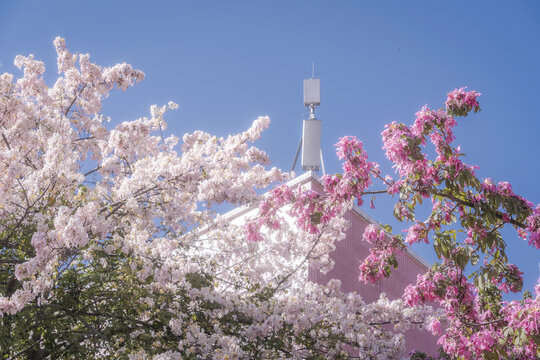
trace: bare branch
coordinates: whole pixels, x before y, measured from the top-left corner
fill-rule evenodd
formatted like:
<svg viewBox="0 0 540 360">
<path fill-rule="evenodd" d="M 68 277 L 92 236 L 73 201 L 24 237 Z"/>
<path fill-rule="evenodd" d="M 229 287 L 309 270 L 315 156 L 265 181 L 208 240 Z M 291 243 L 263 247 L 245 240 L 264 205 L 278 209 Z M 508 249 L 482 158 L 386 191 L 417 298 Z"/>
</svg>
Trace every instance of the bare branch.
<svg viewBox="0 0 540 360">
<path fill-rule="evenodd" d="M 23 263 L 27 260 L 19 259 L 0 259 L 0 264 L 18 264 Z"/>
<path fill-rule="evenodd" d="M 10 144 L 9 143 L 4 133 L 2 133 L 2 137 L 9 151 L 10 150 L 11 150 Z"/>
<path fill-rule="evenodd" d="M 76 142 L 80 141 L 89 140 L 95 139 L 95 137 L 94 136 L 90 136 L 88 137 L 78 138 L 73 140 L 72 142 Z"/>
<path fill-rule="evenodd" d="M 96 171 L 97 171 L 102 168 L 100 167 L 102 166 L 97 166 L 97 167 L 83 174 L 85 177 L 95 172 Z"/>
<path fill-rule="evenodd" d="M 64 113 L 64 116 L 68 117 L 67 116 L 67 115 L 71 109 L 75 102 L 84 90 L 86 88 L 87 84 L 83 84 L 81 89 L 78 93 L 78 94 L 76 93 L 73 99 L 70 104 L 67 108 Z"/>
</svg>

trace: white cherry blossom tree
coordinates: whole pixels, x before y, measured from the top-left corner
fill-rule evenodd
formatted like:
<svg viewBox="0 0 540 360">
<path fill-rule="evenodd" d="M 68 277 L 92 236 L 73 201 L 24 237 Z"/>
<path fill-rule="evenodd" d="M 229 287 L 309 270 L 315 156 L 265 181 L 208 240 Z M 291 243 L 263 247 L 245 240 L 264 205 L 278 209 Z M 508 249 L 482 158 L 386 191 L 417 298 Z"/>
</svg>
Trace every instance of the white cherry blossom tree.
<svg viewBox="0 0 540 360">
<path fill-rule="evenodd" d="M 259 117 L 247 131 L 222 139 L 200 131 L 183 136 L 181 147 L 177 137 L 160 138 L 160 130 L 165 128 L 164 113 L 177 105 L 153 106 L 149 116 L 112 126 L 101 112 L 102 102 L 115 87 L 124 90 L 142 80 L 145 74 L 125 63 L 103 68 L 91 62 L 89 55 L 71 54 L 60 37 L 53 42 L 58 56 L 58 79 L 51 87 L 43 80 L 45 65 L 31 56 L 17 56 L 15 63 L 24 73 L 18 80 L 8 73 L 0 75 L 0 274 L 0 357 L 12 359 L 47 359 L 116 358 L 145 359 L 196 359 L 349 358 L 384 359 L 400 357 L 404 347 L 402 331 L 416 324 L 425 324 L 434 314 L 430 307 L 408 307 L 400 300 L 390 301 L 385 298 L 366 306 L 359 295 L 342 293 L 336 280 L 324 287 L 304 280 L 297 287 L 301 266 L 311 259 L 322 267 L 331 266 L 325 259 L 336 241 L 343 238 L 347 224 L 341 216 L 348 206 L 341 207 L 337 215 L 310 231 L 285 223 L 270 231 L 257 232 L 258 242 L 248 241 L 244 224 L 235 224 L 217 213 L 214 207 L 223 203 L 252 206 L 260 200 L 257 190 L 288 179 L 286 174 L 269 166 L 268 154 L 250 145 L 270 123 L 267 117 Z M 394 324 L 391 332 L 382 324 Z"/>
</svg>

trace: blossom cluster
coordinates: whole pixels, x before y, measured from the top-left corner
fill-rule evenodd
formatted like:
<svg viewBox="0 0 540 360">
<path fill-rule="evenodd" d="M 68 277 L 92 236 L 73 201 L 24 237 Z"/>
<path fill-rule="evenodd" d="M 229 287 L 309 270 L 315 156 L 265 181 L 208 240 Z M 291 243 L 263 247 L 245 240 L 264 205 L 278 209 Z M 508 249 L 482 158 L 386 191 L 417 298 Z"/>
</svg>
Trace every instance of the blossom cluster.
<svg viewBox="0 0 540 360">
<path fill-rule="evenodd" d="M 456 354 L 465 358 L 473 358 L 479 354 L 495 351 L 499 353 L 518 358 L 535 359 L 539 348 L 534 339 L 539 332 L 540 287 L 536 287 L 536 299 L 528 298 L 520 302 L 499 303 L 495 306 L 488 304 L 482 297 L 478 289 L 468 282 L 465 275 L 450 266 L 443 266 L 423 275 L 419 275 L 415 285 L 410 285 L 405 289 L 404 299 L 410 306 L 420 304 L 438 302 L 441 307 L 445 309 L 445 318 L 446 332 L 440 337 L 439 342 L 447 354 Z M 441 334 L 441 325 L 439 320 L 434 317 L 434 323 L 427 327 L 435 334 Z M 518 273 L 517 266 L 509 264 L 509 272 Z"/>
<path fill-rule="evenodd" d="M 475 91 L 465 91 L 465 88 L 460 88 L 448 93 L 448 96 L 445 105 L 449 112 L 457 115 L 466 116 L 473 108 L 476 113 L 480 108 L 477 99 L 481 94 Z"/>
<path fill-rule="evenodd" d="M 367 242 L 371 245 L 369 249 L 370 253 L 367 258 L 363 261 L 359 268 L 360 272 L 359 277 L 359 281 L 366 283 L 375 283 L 381 278 L 390 276 L 391 268 L 397 268 L 397 262 L 396 257 L 402 248 L 402 240 L 397 236 L 391 236 L 387 234 L 385 230 L 374 224 L 370 224 L 366 228 L 363 235 L 363 240 Z"/>
</svg>

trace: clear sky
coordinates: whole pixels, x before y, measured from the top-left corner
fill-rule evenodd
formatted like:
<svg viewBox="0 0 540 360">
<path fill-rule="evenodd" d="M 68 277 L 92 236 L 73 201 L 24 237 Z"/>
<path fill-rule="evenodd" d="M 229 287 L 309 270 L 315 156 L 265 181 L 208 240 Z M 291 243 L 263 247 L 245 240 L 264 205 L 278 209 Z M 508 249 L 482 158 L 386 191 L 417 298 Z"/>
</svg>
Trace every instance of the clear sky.
<svg viewBox="0 0 540 360">
<path fill-rule="evenodd" d="M 442 107 L 447 91 L 464 86 L 481 92 L 481 113 L 458 120 L 457 141 L 467 155 L 466 162 L 480 166 L 478 175 L 512 183 L 515 191 L 537 204 L 540 200 L 540 163 L 539 156 L 540 116 L 536 108 L 540 100 L 540 1 L 277 1 L 52 1 L 0 0 L 0 72 L 19 73 L 12 64 L 15 55 L 32 53 L 48 67 L 47 79 L 50 84 L 56 75 L 55 53 L 52 44 L 55 35 L 64 37 L 71 52 L 90 53 L 99 66 L 127 62 L 146 72 L 146 80 L 124 93 L 116 92 L 107 101 L 104 111 L 115 123 L 147 115 L 150 104 L 166 104 L 170 99 L 180 104 L 180 109 L 167 115 L 170 133 L 178 135 L 200 129 L 222 136 L 245 129 L 259 115 L 270 115 L 273 124 L 257 145 L 269 153 L 275 166 L 290 169 L 301 134 L 301 122 L 308 114 L 302 103 L 302 80 L 311 76 L 311 62 L 316 61 L 315 76 L 321 78 L 322 100 L 316 116 L 323 121 L 322 145 L 327 173 L 340 169 L 332 147 L 340 136 L 355 135 L 362 140 L 372 160 L 379 162 L 384 171 L 393 172 L 384 156 L 380 134 L 385 124 L 394 121 L 412 123 L 415 112 L 425 104 L 433 108 Z M 532 289 L 539 275 L 540 251 L 528 247 L 509 230 L 506 235 L 510 256 L 526 274 L 525 288 Z M 380 222 L 393 222 L 388 202 L 377 198 L 376 211 L 367 211 Z M 430 262 L 435 257 L 427 248 L 414 248 Z"/>
</svg>

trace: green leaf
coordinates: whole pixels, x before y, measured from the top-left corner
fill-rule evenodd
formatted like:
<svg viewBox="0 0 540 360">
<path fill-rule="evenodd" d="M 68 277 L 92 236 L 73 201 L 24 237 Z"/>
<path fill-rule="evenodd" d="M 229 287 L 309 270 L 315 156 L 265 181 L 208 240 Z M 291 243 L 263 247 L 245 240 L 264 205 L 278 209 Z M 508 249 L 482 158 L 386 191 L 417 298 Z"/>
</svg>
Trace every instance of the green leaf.
<svg viewBox="0 0 540 360">
<path fill-rule="evenodd" d="M 482 274 L 480 274 L 475 278 L 475 282 L 478 288 L 482 289 L 484 286 L 484 278 Z"/>
<path fill-rule="evenodd" d="M 321 212 L 314 212 L 310 217 L 311 222 L 313 225 L 317 225 L 320 224 L 321 220 L 322 214 Z"/>
<path fill-rule="evenodd" d="M 456 260 L 456 261 L 458 265 L 463 270 L 469 261 L 469 257 L 467 255 L 463 254 L 458 254 Z"/>
</svg>

